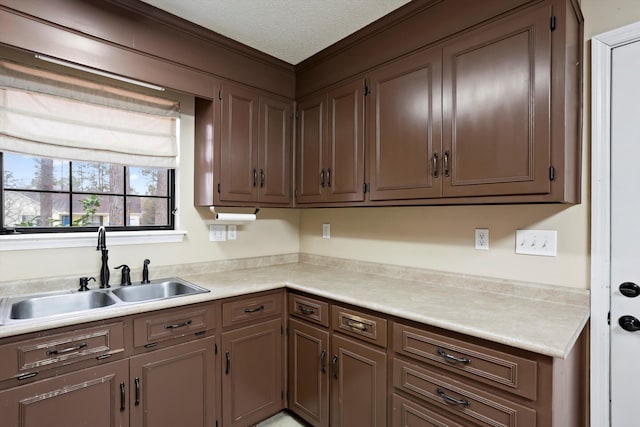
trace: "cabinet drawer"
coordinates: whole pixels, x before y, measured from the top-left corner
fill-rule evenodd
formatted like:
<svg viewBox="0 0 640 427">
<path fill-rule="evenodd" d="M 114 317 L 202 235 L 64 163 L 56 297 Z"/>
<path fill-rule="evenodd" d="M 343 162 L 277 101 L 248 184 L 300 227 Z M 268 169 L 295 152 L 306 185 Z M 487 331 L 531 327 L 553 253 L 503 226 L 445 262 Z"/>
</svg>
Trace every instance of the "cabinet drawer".
<svg viewBox="0 0 640 427">
<path fill-rule="evenodd" d="M 159 312 L 155 314 L 142 316 L 134 319 L 134 343 L 135 347 L 140 347 L 145 346 L 150 347 L 159 342 L 178 338 L 215 328 L 215 304 L 210 304 L 197 307 L 192 307 L 181 309 L 171 309 Z"/>
<path fill-rule="evenodd" d="M 536 399 L 537 369 L 537 362 L 490 348 L 455 339 L 426 330 L 407 326 L 394 322 L 393 329 L 393 348 L 396 353 L 452 371 L 533 400 Z"/>
<path fill-rule="evenodd" d="M 108 358 L 111 354 L 124 352 L 123 324 L 119 322 L 111 324 L 55 334 L 4 345 L 0 347 L 0 358 L 3 362 L 0 366 L 0 379 L 5 379 L 17 376 L 17 378 L 27 378 L 37 372 L 90 359 Z"/>
<path fill-rule="evenodd" d="M 437 407 L 484 426 L 531 427 L 536 427 L 536 411 L 532 409 L 471 386 L 449 377 L 436 373 L 425 367 L 416 365 L 394 358 L 393 363 L 393 383 L 395 387 L 423 400 Z"/>
<path fill-rule="evenodd" d="M 223 303 L 222 307 L 223 313 L 223 327 L 229 327 L 260 319 L 265 318 L 282 313 L 283 295 L 281 291 L 276 293 L 266 294 L 261 294 Z"/>
<path fill-rule="evenodd" d="M 464 426 L 423 406 L 417 404 L 394 393 L 392 397 L 392 427 L 462 427 Z"/>
<path fill-rule="evenodd" d="M 387 344 L 387 321 L 383 318 L 337 306 L 332 306 L 332 329 L 351 336 L 357 337 L 366 341 L 380 346 L 386 348 Z"/>
<path fill-rule="evenodd" d="M 327 327 L 329 326 L 328 303 L 311 298 L 294 294 L 289 294 L 288 299 L 288 305 L 290 314 L 321 325 Z"/>
</svg>

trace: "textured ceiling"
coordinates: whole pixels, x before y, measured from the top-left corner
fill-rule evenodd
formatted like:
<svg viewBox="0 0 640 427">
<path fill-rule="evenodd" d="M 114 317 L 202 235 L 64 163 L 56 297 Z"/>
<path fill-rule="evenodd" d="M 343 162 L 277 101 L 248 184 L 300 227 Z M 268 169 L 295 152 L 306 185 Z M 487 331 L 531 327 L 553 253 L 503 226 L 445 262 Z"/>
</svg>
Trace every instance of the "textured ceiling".
<svg viewBox="0 0 640 427">
<path fill-rule="evenodd" d="M 411 0 L 143 0 L 144 2 L 259 50 L 294 65 L 302 61 L 392 11 L 409 2 Z"/>
</svg>

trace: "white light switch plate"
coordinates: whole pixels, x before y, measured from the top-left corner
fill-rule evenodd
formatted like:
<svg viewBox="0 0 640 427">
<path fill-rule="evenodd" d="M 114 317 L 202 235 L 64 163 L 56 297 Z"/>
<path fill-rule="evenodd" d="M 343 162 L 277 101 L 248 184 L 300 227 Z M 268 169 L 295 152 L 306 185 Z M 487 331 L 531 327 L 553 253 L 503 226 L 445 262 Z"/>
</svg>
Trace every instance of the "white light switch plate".
<svg viewBox="0 0 640 427">
<path fill-rule="evenodd" d="M 212 241 L 226 241 L 226 225 L 213 224 L 211 225 L 210 226 L 210 231 L 209 240 Z"/>
<path fill-rule="evenodd" d="M 516 230 L 516 243 L 515 252 L 518 254 L 545 256 L 549 256 L 553 257 L 557 256 L 557 230 Z"/>
</svg>

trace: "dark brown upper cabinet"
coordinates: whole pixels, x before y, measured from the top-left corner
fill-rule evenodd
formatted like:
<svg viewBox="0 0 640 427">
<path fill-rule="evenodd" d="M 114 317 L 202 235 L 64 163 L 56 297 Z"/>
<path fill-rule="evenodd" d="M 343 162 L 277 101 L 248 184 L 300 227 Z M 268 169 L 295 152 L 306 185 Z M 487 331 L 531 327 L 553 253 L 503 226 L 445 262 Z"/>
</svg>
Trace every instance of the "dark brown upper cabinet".
<svg viewBox="0 0 640 427">
<path fill-rule="evenodd" d="M 550 169 L 551 167 L 550 111 L 551 71 L 551 7 L 547 5 L 496 22 L 468 33 L 446 44 L 443 48 L 443 197 L 548 194 L 551 189 Z"/>
<path fill-rule="evenodd" d="M 222 90 L 220 164 L 220 201 L 270 203 L 287 205 L 290 201 L 291 139 L 291 105 L 286 101 L 267 97 L 249 89 L 230 84 L 222 84 Z"/>
<path fill-rule="evenodd" d="M 441 50 L 437 48 L 419 53 L 377 69 L 370 76 L 370 93 L 368 97 L 368 111 L 369 133 L 368 142 L 370 173 L 370 200 L 407 199 L 441 197 L 441 111 L 440 104 L 441 82 Z"/>
<path fill-rule="evenodd" d="M 357 79 L 330 90 L 326 93 L 301 100 L 298 105 L 297 175 L 297 203 L 351 202 L 364 200 L 364 96 L 365 84 L 364 79 Z"/>
</svg>

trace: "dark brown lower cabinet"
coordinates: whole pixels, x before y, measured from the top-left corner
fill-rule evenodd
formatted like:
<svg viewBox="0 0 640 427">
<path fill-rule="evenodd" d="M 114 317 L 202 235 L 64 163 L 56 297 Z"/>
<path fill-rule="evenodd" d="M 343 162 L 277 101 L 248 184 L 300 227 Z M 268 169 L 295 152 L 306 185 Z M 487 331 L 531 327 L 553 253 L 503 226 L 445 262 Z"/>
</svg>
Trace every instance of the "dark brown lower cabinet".
<svg viewBox="0 0 640 427">
<path fill-rule="evenodd" d="M 432 410 L 393 393 L 392 402 L 392 427 L 463 427 L 463 425 L 447 417 L 437 413 Z"/>
<path fill-rule="evenodd" d="M 331 382 L 331 425 L 347 427 L 356 426 L 386 426 L 387 390 L 387 357 L 385 351 L 338 335 L 333 335 L 331 343 L 332 353 L 332 359 L 330 364 Z"/>
<path fill-rule="evenodd" d="M 222 333 L 222 397 L 223 403 L 222 412 L 223 426 L 247 426 L 252 425 L 280 411 L 284 406 L 283 361 L 282 318 L 276 319 Z"/>
<path fill-rule="evenodd" d="M 319 427 L 327 427 L 329 420 L 329 375 L 328 364 L 331 359 L 329 351 L 329 333 L 326 329 L 313 326 L 301 321 L 289 319 L 289 358 L 288 362 L 289 370 L 289 409 L 310 424 Z"/>
<path fill-rule="evenodd" d="M 77 427 L 105 427 L 128 426 L 130 406 L 128 383 L 129 373 L 129 364 L 127 359 L 62 375 L 16 387 L 0 392 L 0 424 L 15 427 L 31 427 L 54 426 Z"/>
<path fill-rule="evenodd" d="M 216 422 L 215 410 L 216 406 L 215 385 L 215 344 L 214 337 L 209 337 L 155 351 L 130 358 L 129 398 L 131 417 L 131 426 L 170 426 L 193 427 L 213 426 Z"/>
</svg>

